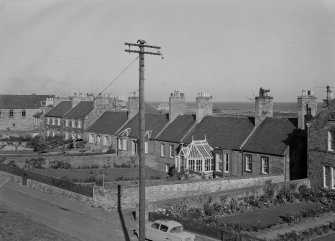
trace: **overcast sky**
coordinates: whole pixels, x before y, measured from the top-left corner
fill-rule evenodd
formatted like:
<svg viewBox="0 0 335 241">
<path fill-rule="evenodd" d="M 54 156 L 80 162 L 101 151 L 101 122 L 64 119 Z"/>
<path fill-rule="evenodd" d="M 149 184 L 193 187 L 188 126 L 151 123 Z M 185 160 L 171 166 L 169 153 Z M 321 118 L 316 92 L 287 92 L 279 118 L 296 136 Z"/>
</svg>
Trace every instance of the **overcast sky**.
<svg viewBox="0 0 335 241">
<path fill-rule="evenodd" d="M 335 3 L 330 0 L 224 0 L 147 0 L 143 1 L 111 0 L 0 0 L 0 64 L 1 94 L 52 94 L 82 92 L 100 92 L 130 63 L 136 58 L 136 54 L 124 53 L 124 42 L 135 42 L 139 39 L 144 39 L 149 44 L 162 46 L 164 60 L 157 56 L 146 55 L 145 90 L 146 100 L 152 101 L 156 100 L 165 101 L 173 90 L 185 92 L 188 101 L 194 101 L 198 92 L 212 93 L 214 101 L 248 101 L 245 97 L 253 97 L 261 86 L 270 90 L 276 101 L 295 101 L 302 89 L 312 89 L 319 99 L 325 98 L 325 89 L 318 88 L 328 85 L 335 86 Z M 128 96 L 130 92 L 138 89 L 138 62 L 135 62 L 107 91 L 116 96 L 122 95 Z"/>
</svg>

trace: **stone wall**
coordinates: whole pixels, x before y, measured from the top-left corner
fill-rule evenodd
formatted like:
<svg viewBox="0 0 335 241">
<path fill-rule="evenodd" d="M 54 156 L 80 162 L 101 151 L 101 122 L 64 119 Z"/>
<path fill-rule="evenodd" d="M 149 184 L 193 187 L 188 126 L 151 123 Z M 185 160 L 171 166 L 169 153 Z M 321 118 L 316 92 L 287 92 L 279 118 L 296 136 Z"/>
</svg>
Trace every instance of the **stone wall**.
<svg viewBox="0 0 335 241">
<path fill-rule="evenodd" d="M 102 167 L 105 165 L 110 165 L 112 168 L 114 163 L 117 164 L 127 163 L 131 159 L 128 157 L 122 157 L 115 154 L 104 154 L 100 155 L 89 155 L 83 156 L 77 155 L 79 156 L 65 155 L 25 155 L 15 156 L 11 155 L 6 157 L 6 161 L 14 160 L 19 167 L 23 167 L 25 165 L 26 159 L 37 158 L 44 158 L 46 161 L 46 167 L 49 167 L 49 162 L 57 160 L 66 162 L 70 163 L 72 167 L 76 168 L 86 166 L 97 165 Z"/>
<path fill-rule="evenodd" d="M 173 203 L 181 201 L 184 201 L 193 207 L 194 206 L 199 205 L 198 201 L 201 200 L 201 197 L 206 197 L 204 198 L 210 197 L 214 200 L 221 200 L 222 196 L 226 196 L 228 200 L 233 199 L 242 199 L 247 196 L 250 195 L 260 196 L 264 194 L 265 188 L 268 186 L 258 186 L 254 187 L 250 187 L 241 189 L 225 191 L 221 191 L 212 193 L 196 195 L 190 199 L 188 196 L 184 197 L 164 200 L 157 201 L 155 202 L 151 202 L 148 206 L 150 210 L 148 211 L 154 211 L 158 209 L 167 208 Z M 276 194 L 280 190 L 282 186 L 292 184 L 296 185 L 296 190 L 298 190 L 299 186 L 304 185 L 310 187 L 310 179 L 302 179 L 286 182 L 281 182 L 272 184 L 271 187 L 273 187 Z M 199 198 L 193 198 L 197 196 Z M 199 204 L 203 206 L 203 203 Z"/>
<path fill-rule="evenodd" d="M 218 179 L 202 180 L 198 182 L 193 182 L 174 184 L 152 186 L 146 187 L 146 198 L 147 202 L 154 202 L 162 200 L 177 198 L 188 196 L 204 194 L 222 191 L 226 191 L 256 186 L 261 186 L 265 185 L 265 182 L 270 180 L 274 183 L 281 182 L 284 180 L 284 176 L 268 176 L 264 177 L 251 178 L 245 179 L 246 178 L 231 179 Z M 117 191 L 114 189 L 107 190 L 103 187 L 95 187 L 94 192 L 94 205 L 109 208 L 116 204 L 117 196 Z M 122 189 L 121 200 L 121 206 L 124 208 L 135 208 L 138 203 L 138 199 L 139 195 L 138 188 L 128 188 Z"/>
<path fill-rule="evenodd" d="M 22 185 L 22 177 L 11 174 L 6 172 L 0 171 L 0 176 L 1 178 L 10 179 L 10 181 L 17 183 Z"/>
<path fill-rule="evenodd" d="M 68 199 L 82 203 L 83 203 L 90 206 L 93 204 L 93 198 L 73 192 L 56 187 L 46 184 L 42 183 L 32 180 L 28 179 L 27 182 L 27 187 L 33 189 L 59 197 L 66 199 Z"/>
</svg>

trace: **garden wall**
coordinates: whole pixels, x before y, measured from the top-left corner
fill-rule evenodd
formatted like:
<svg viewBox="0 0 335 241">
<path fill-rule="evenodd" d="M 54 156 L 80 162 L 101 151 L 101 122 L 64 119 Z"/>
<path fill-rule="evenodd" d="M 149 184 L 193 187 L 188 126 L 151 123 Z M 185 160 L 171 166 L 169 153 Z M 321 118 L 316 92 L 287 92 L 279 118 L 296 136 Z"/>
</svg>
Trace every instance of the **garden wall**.
<svg viewBox="0 0 335 241">
<path fill-rule="evenodd" d="M 45 155 L 29 155 L 5 156 L 7 161 L 14 160 L 17 166 L 24 167 L 26 159 L 37 158 L 44 158 L 46 161 L 46 167 L 48 167 L 50 162 L 57 160 L 66 162 L 70 163 L 72 167 L 76 168 L 82 166 L 80 167 L 86 166 L 97 165 L 102 167 L 105 165 L 111 165 L 112 168 L 114 163 L 119 164 L 126 163 L 132 158 L 128 157 L 121 157 L 114 154 L 91 155 Z"/>
<path fill-rule="evenodd" d="M 146 198 L 147 202 L 154 202 L 162 200 L 205 194 L 222 191 L 226 191 L 257 186 L 264 186 L 267 181 L 271 180 L 272 183 L 283 182 L 285 177 L 281 176 L 272 176 L 252 178 L 245 179 L 241 178 L 235 179 L 219 179 L 199 180 L 199 182 L 194 182 L 174 184 L 152 186 L 146 187 Z M 94 187 L 94 205 L 109 208 L 115 206 L 117 198 L 117 193 L 115 189 L 109 189 L 102 187 Z M 138 203 L 138 199 L 139 195 L 138 188 L 128 188 L 122 189 L 121 200 L 121 206 L 124 208 L 135 208 Z"/>
<path fill-rule="evenodd" d="M 46 193 L 63 198 L 68 199 L 89 205 L 91 206 L 93 201 L 94 200 L 90 197 L 76 193 L 69 191 L 56 187 L 46 184 L 32 180 L 28 179 L 27 182 L 27 187 Z"/>
<path fill-rule="evenodd" d="M 1 171 L 0 172 L 0 176 L 1 178 L 10 179 L 11 181 L 22 185 L 22 177 L 5 172 Z"/>
<path fill-rule="evenodd" d="M 210 197 L 214 200 L 221 200 L 222 196 L 226 196 L 228 201 L 232 199 L 242 199 L 247 196 L 251 195 L 260 196 L 264 194 L 265 188 L 270 185 L 264 185 L 262 186 L 257 186 L 244 188 L 240 189 L 225 191 L 221 191 L 210 193 L 205 194 L 193 195 L 191 198 L 188 196 L 177 198 L 157 201 L 155 202 L 151 202 L 149 206 L 149 210 L 150 212 L 154 211 L 158 209 L 167 208 L 171 206 L 171 203 L 182 201 L 186 201 L 189 206 L 195 206 L 199 205 L 199 200 L 203 199 L 204 200 Z M 275 183 L 271 184 L 271 186 L 274 190 L 276 194 L 282 186 L 291 184 L 296 185 L 296 190 L 300 185 L 305 185 L 310 189 L 310 181 L 307 177 L 307 179 L 301 179 L 292 181 Z"/>
</svg>

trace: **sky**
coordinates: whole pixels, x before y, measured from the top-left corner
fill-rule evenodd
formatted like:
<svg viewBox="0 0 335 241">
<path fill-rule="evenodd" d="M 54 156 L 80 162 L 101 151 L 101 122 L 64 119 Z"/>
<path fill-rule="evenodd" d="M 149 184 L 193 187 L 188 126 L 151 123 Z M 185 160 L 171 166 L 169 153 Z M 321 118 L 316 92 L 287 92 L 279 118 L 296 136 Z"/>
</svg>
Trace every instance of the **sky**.
<svg viewBox="0 0 335 241">
<path fill-rule="evenodd" d="M 0 0 L 0 94 L 47 94 L 99 93 L 119 75 L 138 55 L 125 53 L 125 42 L 135 43 L 139 39 L 145 40 L 147 44 L 161 46 L 164 58 L 153 55 L 145 55 L 145 100 L 150 101 L 167 101 L 169 94 L 175 90 L 184 91 L 187 101 L 195 101 L 196 94 L 203 92 L 211 94 L 214 101 L 248 101 L 247 97 L 257 95 L 260 87 L 270 89 L 275 102 L 285 101 L 294 102 L 303 89 L 312 91 L 320 100 L 326 96 L 325 85 L 335 86 L 335 2 L 331 0 L 169 0 L 162 1 L 152 0 Z M 135 62 L 105 91 L 115 96 L 127 96 L 132 92 L 138 90 L 138 61 Z"/>
</svg>

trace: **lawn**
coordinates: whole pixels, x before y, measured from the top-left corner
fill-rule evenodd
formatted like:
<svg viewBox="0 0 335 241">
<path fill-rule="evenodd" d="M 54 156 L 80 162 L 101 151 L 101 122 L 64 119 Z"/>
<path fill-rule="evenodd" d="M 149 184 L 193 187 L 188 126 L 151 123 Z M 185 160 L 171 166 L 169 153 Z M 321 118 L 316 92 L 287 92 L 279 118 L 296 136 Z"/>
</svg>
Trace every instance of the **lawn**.
<svg viewBox="0 0 335 241">
<path fill-rule="evenodd" d="M 8 207 L 1 204 L 0 207 L 0 240 L 7 241 L 15 241 L 19 240 L 22 241 L 35 241 L 39 240 L 48 241 L 79 241 L 79 239 L 75 238 L 52 229 L 41 223 L 32 220 L 26 216 L 22 214 L 12 211 Z"/>
<path fill-rule="evenodd" d="M 58 178 L 65 177 L 75 182 L 83 182 L 87 181 L 91 177 L 96 177 L 100 174 L 104 173 L 104 178 L 105 182 L 110 182 L 124 180 L 134 180 L 138 179 L 139 173 L 139 168 L 109 168 L 103 169 L 105 168 L 87 169 L 50 169 L 52 168 L 44 169 L 34 169 L 25 169 L 32 172 L 44 175 Z M 162 179 L 166 177 L 166 173 L 147 167 L 145 171 L 147 178 L 152 179 Z"/>
</svg>

